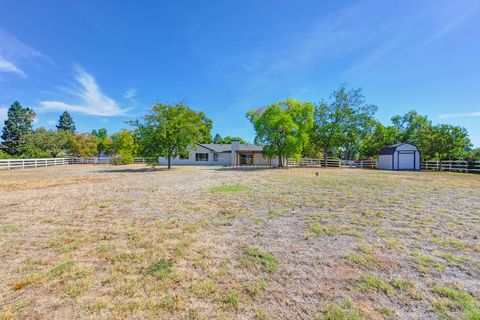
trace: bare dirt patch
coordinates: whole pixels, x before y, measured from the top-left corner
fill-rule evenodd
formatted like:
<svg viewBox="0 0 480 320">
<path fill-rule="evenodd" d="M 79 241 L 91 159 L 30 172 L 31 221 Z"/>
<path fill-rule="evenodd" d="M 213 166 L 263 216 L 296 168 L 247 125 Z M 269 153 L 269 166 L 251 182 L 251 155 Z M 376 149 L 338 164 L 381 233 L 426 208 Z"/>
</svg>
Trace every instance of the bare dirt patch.
<svg viewBox="0 0 480 320">
<path fill-rule="evenodd" d="M 41 319 L 62 318 L 110 319 L 216 319 L 331 319 L 408 319 L 473 318 L 480 313 L 480 177 L 476 175 L 447 173 L 389 172 L 368 170 L 299 168 L 279 169 L 177 168 L 171 171 L 154 170 L 138 165 L 120 167 L 83 165 L 0 172 L 0 319 Z"/>
</svg>

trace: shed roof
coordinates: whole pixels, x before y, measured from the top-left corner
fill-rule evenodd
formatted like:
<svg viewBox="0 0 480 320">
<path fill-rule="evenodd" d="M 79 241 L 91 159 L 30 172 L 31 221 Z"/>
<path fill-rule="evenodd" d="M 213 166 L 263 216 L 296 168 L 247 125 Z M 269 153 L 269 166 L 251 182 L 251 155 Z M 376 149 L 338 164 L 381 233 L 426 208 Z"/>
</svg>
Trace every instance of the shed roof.
<svg viewBox="0 0 480 320">
<path fill-rule="evenodd" d="M 414 146 L 412 144 L 404 143 L 399 143 L 395 144 L 392 145 L 388 146 L 387 146 L 381 149 L 379 154 L 382 155 L 390 155 L 394 154 L 396 150 L 399 146 L 406 145 L 410 145 Z"/>
</svg>

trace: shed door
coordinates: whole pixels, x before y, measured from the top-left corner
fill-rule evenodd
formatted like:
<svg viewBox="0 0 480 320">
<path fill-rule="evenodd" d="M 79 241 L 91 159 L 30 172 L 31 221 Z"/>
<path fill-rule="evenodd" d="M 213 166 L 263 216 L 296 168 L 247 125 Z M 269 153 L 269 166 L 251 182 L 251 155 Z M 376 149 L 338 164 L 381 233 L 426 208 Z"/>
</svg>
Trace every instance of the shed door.
<svg viewBox="0 0 480 320">
<path fill-rule="evenodd" d="M 399 151 L 398 154 L 398 169 L 401 170 L 414 170 L 415 168 L 415 151 L 403 151 L 405 152 Z"/>
</svg>

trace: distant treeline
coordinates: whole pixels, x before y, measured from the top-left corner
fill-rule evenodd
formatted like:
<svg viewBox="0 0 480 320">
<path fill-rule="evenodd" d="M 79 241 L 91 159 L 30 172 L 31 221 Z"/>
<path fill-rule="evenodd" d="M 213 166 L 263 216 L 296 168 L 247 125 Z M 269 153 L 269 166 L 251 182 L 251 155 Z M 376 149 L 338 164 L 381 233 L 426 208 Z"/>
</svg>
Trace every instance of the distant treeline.
<svg viewBox="0 0 480 320">
<path fill-rule="evenodd" d="M 378 107 L 367 103 L 361 89 L 348 89 L 343 85 L 333 91 L 328 100 L 323 100 L 317 103 L 305 102 L 289 99 L 247 112 L 247 116 L 253 124 L 257 134 L 256 142 L 265 145 L 264 151 L 269 155 L 281 158 L 302 156 L 309 157 L 335 157 L 346 159 L 373 158 L 377 157 L 381 148 L 388 145 L 404 142 L 416 145 L 420 151 L 424 160 L 437 159 L 480 159 L 480 149 L 472 150 L 467 130 L 462 127 L 443 124 L 435 125 L 425 116 L 419 114 L 415 111 L 411 111 L 403 115 L 397 115 L 391 118 L 391 125 L 384 125 L 374 117 Z"/>
<path fill-rule="evenodd" d="M 411 143 L 417 146 L 424 160 L 460 159 L 471 160 L 480 158 L 480 149 L 473 149 L 466 128 L 444 124 L 435 125 L 425 116 L 413 111 L 392 117 L 390 125 L 384 125 L 374 117 L 378 107 L 367 103 L 361 89 L 349 89 L 343 84 L 330 95 L 329 99 L 315 103 L 298 101 L 289 99 L 260 108 L 249 111 L 246 116 L 253 125 L 256 132 L 255 143 L 263 145 L 265 156 L 278 157 L 281 166 L 283 159 L 291 157 L 335 157 L 344 159 L 375 158 L 382 147 L 401 142 Z M 202 112 L 195 112 L 182 101 L 173 104 L 165 104 L 159 103 L 151 107 L 144 116 L 130 123 L 134 130 L 124 129 L 109 136 L 105 128 L 86 133 L 78 133 L 71 115 L 66 111 L 59 117 L 56 131 L 43 128 L 33 130 L 32 125 L 36 114 L 32 109 L 23 107 L 18 102 L 14 102 L 9 109 L 1 137 L 0 158 L 38 158 L 71 155 L 82 157 L 105 155 L 115 156 L 118 163 L 131 163 L 136 155 L 156 159 L 161 156 L 169 159 L 186 153 L 195 142 L 212 143 L 231 143 L 232 139 L 247 143 L 240 137 L 227 136 L 223 138 L 217 133 L 213 139 L 211 135 L 212 121 Z"/>
</svg>

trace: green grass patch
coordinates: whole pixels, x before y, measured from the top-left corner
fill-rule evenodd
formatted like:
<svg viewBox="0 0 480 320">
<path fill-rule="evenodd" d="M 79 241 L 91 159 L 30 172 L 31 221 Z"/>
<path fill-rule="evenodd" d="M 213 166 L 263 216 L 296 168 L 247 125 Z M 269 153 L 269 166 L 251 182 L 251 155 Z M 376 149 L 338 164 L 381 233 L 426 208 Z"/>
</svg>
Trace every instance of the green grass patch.
<svg viewBox="0 0 480 320">
<path fill-rule="evenodd" d="M 443 247 L 451 247 L 457 249 L 465 249 L 467 246 L 468 245 L 464 242 L 454 238 L 448 237 L 444 239 L 434 239 L 433 242 Z"/>
<path fill-rule="evenodd" d="M 16 224 L 7 224 L 2 227 L 2 232 L 5 233 L 13 233 L 19 230 L 20 226 Z"/>
<path fill-rule="evenodd" d="M 445 269 L 445 265 L 437 261 L 437 260 L 430 256 L 428 256 L 419 252 L 416 252 L 412 253 L 417 270 L 423 273 L 427 273 L 428 272 L 433 268 L 439 271 L 443 271 Z"/>
<path fill-rule="evenodd" d="M 253 297 L 257 297 L 261 295 L 261 293 L 265 290 L 266 284 L 267 283 L 263 280 L 259 280 L 261 281 L 250 281 L 245 283 L 245 289 L 248 294 Z"/>
<path fill-rule="evenodd" d="M 364 275 L 360 280 L 359 289 L 363 292 L 371 292 L 380 291 L 385 293 L 388 295 L 390 295 L 394 293 L 394 287 L 380 278 L 373 275 Z"/>
<path fill-rule="evenodd" d="M 251 246 L 245 246 L 244 249 L 244 253 L 252 259 L 254 263 L 260 264 L 264 267 L 267 272 L 273 272 L 278 268 L 278 264 L 279 264 L 275 257 L 271 254 L 262 250 L 259 248 Z"/>
<path fill-rule="evenodd" d="M 230 193 L 243 192 L 248 190 L 248 188 L 244 186 L 238 185 L 218 185 L 220 186 L 215 186 L 211 187 L 208 189 L 210 192 L 217 193 Z"/>
<path fill-rule="evenodd" d="M 326 236 L 343 235 L 352 236 L 358 238 L 363 238 L 363 234 L 357 230 L 352 227 L 352 228 L 337 226 L 333 225 L 334 226 L 325 225 L 319 222 L 311 222 L 307 225 L 309 225 L 309 232 L 315 236 L 321 236 L 328 235 Z"/>
<path fill-rule="evenodd" d="M 172 263 L 169 261 L 163 259 L 158 261 L 153 264 L 147 269 L 147 273 L 152 276 L 156 278 L 162 279 L 168 275 L 172 272 Z"/>
<path fill-rule="evenodd" d="M 210 279 L 205 279 L 207 280 L 197 281 L 193 282 L 190 287 L 191 290 L 196 296 L 201 297 L 207 297 L 211 295 L 217 291 L 217 287 L 215 283 Z"/>
<path fill-rule="evenodd" d="M 329 303 L 324 306 L 320 318 L 322 320 L 357 320 L 364 319 L 363 313 L 358 309 L 354 307 L 350 301 L 346 301 L 341 304 L 337 303 Z"/>
<path fill-rule="evenodd" d="M 234 290 L 230 290 L 220 296 L 219 298 L 221 302 L 225 304 L 234 309 L 237 309 L 240 301 L 240 294 L 238 291 Z"/>
<path fill-rule="evenodd" d="M 474 297 L 468 293 L 462 290 L 446 287 L 441 285 L 437 285 L 431 290 L 435 293 L 441 296 L 443 299 L 435 301 L 434 306 L 436 310 L 441 316 L 450 318 L 453 315 L 449 311 L 454 311 L 460 309 L 462 313 L 461 319 L 475 320 L 480 319 L 480 302 Z"/>
<path fill-rule="evenodd" d="M 58 264 L 51 268 L 48 272 L 48 276 L 55 277 L 60 276 L 67 272 L 68 271 L 73 267 L 74 263 L 72 260 L 67 260 Z"/>
<path fill-rule="evenodd" d="M 347 260 L 355 264 L 366 267 L 369 265 L 369 262 L 366 257 L 353 254 L 350 254 L 345 257 Z"/>
</svg>

